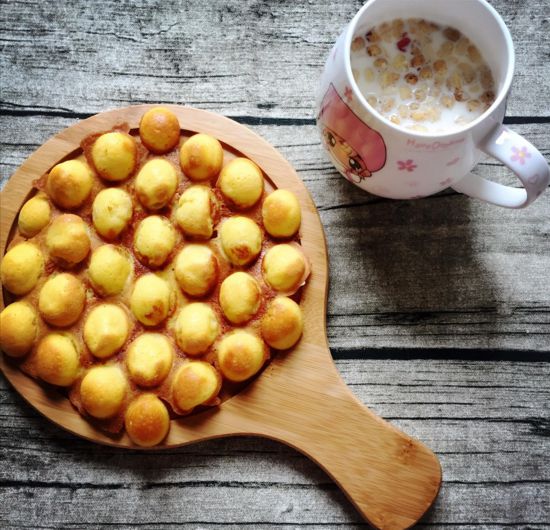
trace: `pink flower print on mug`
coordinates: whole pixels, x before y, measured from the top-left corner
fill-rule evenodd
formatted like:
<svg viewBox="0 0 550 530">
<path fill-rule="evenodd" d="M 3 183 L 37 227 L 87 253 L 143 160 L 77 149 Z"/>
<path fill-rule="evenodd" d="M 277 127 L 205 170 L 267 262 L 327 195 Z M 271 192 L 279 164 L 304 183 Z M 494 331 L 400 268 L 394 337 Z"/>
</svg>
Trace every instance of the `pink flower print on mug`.
<svg viewBox="0 0 550 530">
<path fill-rule="evenodd" d="M 531 153 L 527 150 L 528 149 L 524 146 L 520 148 L 513 146 L 511 149 L 513 153 L 511 157 L 511 161 L 515 162 L 516 160 L 520 165 L 524 165 L 526 161 L 526 158 L 531 158 Z"/>
<path fill-rule="evenodd" d="M 398 170 L 403 171 L 413 172 L 417 167 L 417 166 L 412 159 L 409 159 L 405 160 L 401 160 L 397 161 L 398 166 Z"/>
</svg>

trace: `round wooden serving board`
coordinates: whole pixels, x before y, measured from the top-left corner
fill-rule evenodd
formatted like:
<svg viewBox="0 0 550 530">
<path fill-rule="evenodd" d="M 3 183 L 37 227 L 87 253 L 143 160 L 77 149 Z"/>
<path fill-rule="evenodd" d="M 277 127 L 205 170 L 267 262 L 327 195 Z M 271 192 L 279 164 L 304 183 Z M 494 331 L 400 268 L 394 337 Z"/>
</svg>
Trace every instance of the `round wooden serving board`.
<svg viewBox="0 0 550 530">
<path fill-rule="evenodd" d="M 181 419 L 173 420 L 167 440 L 155 449 L 179 446 L 203 440 L 232 435 L 256 435 L 280 441 L 298 450 L 316 462 L 334 479 L 365 518 L 377 528 L 397 529 L 410 527 L 425 513 L 436 497 L 441 483 L 441 469 L 437 458 L 427 447 L 383 421 L 358 401 L 341 379 L 333 363 L 327 342 L 325 321 L 328 283 L 327 252 L 323 229 L 316 209 L 305 187 L 290 164 L 269 144 L 247 128 L 229 119 L 207 112 L 180 106 L 167 106 L 177 115 L 183 130 L 208 133 L 258 163 L 275 187 L 287 188 L 297 195 L 302 207 L 301 243 L 312 264 L 312 272 L 300 301 L 304 316 L 304 336 L 292 351 L 277 354 L 261 375 L 241 392 L 218 407 Z M 10 179 L 1 195 L 0 247 L 3 256 L 20 208 L 32 189 L 32 183 L 60 161 L 79 152 L 81 141 L 91 134 L 108 130 L 124 122 L 135 130 L 143 113 L 152 106 L 139 105 L 101 113 L 66 129 L 48 141 L 29 157 Z M 99 430 L 79 415 L 66 398 L 48 390 L 24 374 L 2 356 L 1 367 L 4 374 L 19 393 L 33 406 L 50 420 L 77 435 L 96 442 L 123 447 L 134 447 L 126 434 L 115 439 Z"/>
</svg>

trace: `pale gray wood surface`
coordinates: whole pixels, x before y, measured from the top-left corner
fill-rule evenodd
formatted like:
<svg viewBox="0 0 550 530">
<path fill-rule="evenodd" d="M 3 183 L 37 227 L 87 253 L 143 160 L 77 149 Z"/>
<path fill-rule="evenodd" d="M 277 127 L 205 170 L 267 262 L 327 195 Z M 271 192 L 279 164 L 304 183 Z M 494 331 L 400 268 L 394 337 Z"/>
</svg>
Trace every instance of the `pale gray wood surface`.
<svg viewBox="0 0 550 530">
<path fill-rule="evenodd" d="M 450 190 L 425 200 L 396 202 L 368 196 L 339 177 L 323 154 L 313 122 L 315 86 L 329 47 L 362 2 L 141 2 L 100 0 L 96 2 L 1 1 L 0 8 L 0 173 L 2 184 L 32 151 L 56 132 L 95 112 L 135 103 L 182 103 L 236 117 L 276 146 L 298 170 L 320 211 L 329 246 L 331 275 L 328 316 L 329 342 L 344 379 L 370 408 L 431 447 L 441 459 L 445 480 L 438 502 L 420 526 L 439 528 L 550 528 L 550 381 L 550 273 L 550 193 L 525 211 L 508 211 L 470 200 Z M 353 528 L 362 524 L 352 506 L 322 471 L 300 454 L 273 442 L 251 439 L 220 440 L 166 453 L 122 452 L 75 439 L 41 418 L 2 379 L 0 385 L 0 487 L 0 528 L 160 527 Z M 507 121 L 548 156 L 550 149 L 550 28 L 548 0 L 492 0 L 512 32 L 518 57 Z M 490 160 L 475 171 L 515 186 L 514 178 Z"/>
</svg>

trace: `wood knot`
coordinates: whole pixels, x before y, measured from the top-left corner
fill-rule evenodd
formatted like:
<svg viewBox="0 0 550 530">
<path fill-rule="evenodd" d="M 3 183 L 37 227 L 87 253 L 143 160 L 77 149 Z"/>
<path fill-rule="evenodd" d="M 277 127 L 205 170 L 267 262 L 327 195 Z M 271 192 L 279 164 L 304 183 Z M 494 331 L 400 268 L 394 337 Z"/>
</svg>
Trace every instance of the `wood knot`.
<svg viewBox="0 0 550 530">
<path fill-rule="evenodd" d="M 400 447 L 398 455 L 399 460 L 406 464 L 408 464 L 411 460 L 415 458 L 416 452 L 417 450 L 416 445 L 412 439 L 408 438 L 404 440 L 404 441 Z"/>
</svg>

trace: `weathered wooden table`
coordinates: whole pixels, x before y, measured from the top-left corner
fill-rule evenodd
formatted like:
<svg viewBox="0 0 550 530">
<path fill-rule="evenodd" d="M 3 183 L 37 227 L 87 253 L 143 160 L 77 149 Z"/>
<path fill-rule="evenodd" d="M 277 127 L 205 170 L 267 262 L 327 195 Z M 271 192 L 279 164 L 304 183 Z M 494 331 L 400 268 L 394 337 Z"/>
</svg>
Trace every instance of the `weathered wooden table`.
<svg viewBox="0 0 550 530">
<path fill-rule="evenodd" d="M 474 201 L 449 190 L 419 201 L 391 201 L 364 194 L 339 176 L 324 156 L 314 124 L 314 95 L 318 76 L 333 41 L 362 2 L 175 1 L 153 2 L 101 0 L 96 2 L 1 1 L 1 44 L 0 158 L 2 183 L 35 148 L 61 129 L 101 110 L 136 103 L 180 103 L 222 113 L 248 125 L 278 148 L 295 167 L 318 205 L 328 239 L 331 273 L 328 325 L 331 350 L 343 377 L 365 403 L 383 417 L 430 446 L 442 461 L 444 481 L 440 496 L 420 526 L 442 528 L 549 528 L 550 520 L 550 192 L 525 211 L 509 211 Z M 30 529 L 97 527 L 187 528 L 353 527 L 365 524 L 328 477 L 301 454 L 273 442 L 257 439 L 227 439 L 167 452 L 121 451 L 88 443 L 60 430 L 38 415 L 0 377 L 0 488 L 0 527 Z M 491 0 L 511 30 L 516 45 L 517 67 L 506 122 L 548 154 L 550 149 L 550 9 L 547 0 Z M 515 183 L 514 178 L 491 160 L 476 170 L 501 182 Z"/>
</svg>

